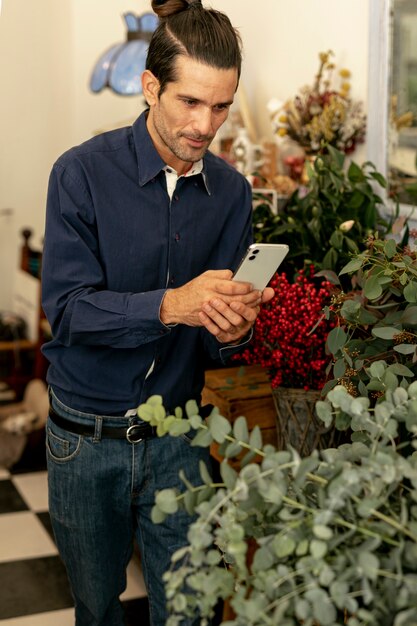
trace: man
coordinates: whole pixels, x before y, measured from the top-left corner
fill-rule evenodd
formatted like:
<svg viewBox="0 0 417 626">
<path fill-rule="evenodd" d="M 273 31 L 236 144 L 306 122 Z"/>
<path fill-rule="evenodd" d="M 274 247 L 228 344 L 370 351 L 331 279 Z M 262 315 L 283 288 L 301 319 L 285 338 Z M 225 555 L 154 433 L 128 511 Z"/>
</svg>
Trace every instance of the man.
<svg viewBox="0 0 417 626">
<path fill-rule="evenodd" d="M 167 621 L 162 575 L 170 566 L 170 555 L 184 543 L 190 519 L 181 512 L 156 527 L 150 517 L 156 490 L 182 486 L 177 473 L 182 468 L 191 482 L 200 483 L 199 460 L 209 461 L 206 450 L 191 446 L 188 437 L 158 439 L 150 426 L 137 420 L 135 408 L 153 394 L 160 394 L 170 410 L 192 398 L 200 402 L 206 355 L 223 361 L 246 342 L 262 301 L 272 298 L 273 290 L 253 291 L 250 284 L 231 281 L 232 274 L 251 239 L 251 190 L 245 179 L 226 163 L 206 151 L 227 115 L 238 85 L 241 57 L 239 38 L 225 15 L 182 0 L 153 1 L 153 9 L 163 18 L 150 43 L 146 70 L 142 76 L 143 92 L 149 107 L 132 126 L 98 136 L 64 154 L 53 167 L 49 186 L 43 268 L 43 306 L 52 328 L 53 338 L 43 349 L 50 363 L 48 376 L 52 404 L 47 429 L 50 512 L 59 551 L 66 565 L 74 597 L 77 626 L 120 626 L 124 623 L 119 598 L 126 586 L 126 571 L 135 534 L 140 549 L 153 626 L 162 626 Z"/>
</svg>

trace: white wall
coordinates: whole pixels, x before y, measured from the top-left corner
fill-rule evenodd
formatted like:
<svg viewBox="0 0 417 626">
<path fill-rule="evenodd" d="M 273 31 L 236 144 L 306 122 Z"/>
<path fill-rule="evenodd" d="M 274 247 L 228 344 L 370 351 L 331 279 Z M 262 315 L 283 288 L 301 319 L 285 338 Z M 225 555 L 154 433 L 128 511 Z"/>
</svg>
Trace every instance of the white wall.
<svg viewBox="0 0 417 626">
<path fill-rule="evenodd" d="M 40 247 L 44 225 L 45 198 L 48 175 L 53 162 L 65 149 L 90 137 L 96 130 L 134 118 L 143 108 L 142 98 L 117 96 L 108 90 L 99 94 L 92 94 L 88 87 L 90 73 L 100 54 L 113 43 L 123 40 L 125 31 L 122 14 L 128 11 L 140 13 L 150 10 L 150 0 L 3 0 L 0 24 L 0 309 L 10 306 L 12 277 L 17 261 L 20 228 L 28 226 L 35 230 L 34 243 Z M 311 82 L 317 69 L 318 52 L 334 49 L 336 65 L 348 67 L 353 72 L 352 96 L 367 101 L 368 25 L 368 0 L 290 0 L 264 0 L 260 4 L 249 0 L 205 0 L 205 4 L 226 12 L 242 35 L 245 51 L 242 79 L 260 138 L 271 134 L 266 107 L 267 101 L 273 97 L 284 99 L 291 96 L 303 85 Z M 1 209 L 12 207 L 15 213 L 9 217 L 1 217 Z"/>
</svg>

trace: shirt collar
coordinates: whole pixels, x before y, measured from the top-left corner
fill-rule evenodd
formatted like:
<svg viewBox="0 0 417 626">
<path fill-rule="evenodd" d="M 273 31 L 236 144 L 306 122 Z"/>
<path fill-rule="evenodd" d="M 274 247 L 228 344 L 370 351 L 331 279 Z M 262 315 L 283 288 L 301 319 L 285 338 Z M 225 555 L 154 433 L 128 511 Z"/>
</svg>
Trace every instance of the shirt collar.
<svg viewBox="0 0 417 626">
<path fill-rule="evenodd" d="M 146 117 L 147 111 L 144 111 L 137 119 L 132 126 L 133 138 L 137 156 L 139 185 L 143 186 L 158 175 L 161 171 L 167 167 L 154 146 L 146 125 Z M 210 195 L 210 191 L 207 178 L 207 164 L 205 159 L 202 159 L 194 164 L 189 172 L 184 176 L 196 175 L 201 173 L 207 193 Z"/>
</svg>

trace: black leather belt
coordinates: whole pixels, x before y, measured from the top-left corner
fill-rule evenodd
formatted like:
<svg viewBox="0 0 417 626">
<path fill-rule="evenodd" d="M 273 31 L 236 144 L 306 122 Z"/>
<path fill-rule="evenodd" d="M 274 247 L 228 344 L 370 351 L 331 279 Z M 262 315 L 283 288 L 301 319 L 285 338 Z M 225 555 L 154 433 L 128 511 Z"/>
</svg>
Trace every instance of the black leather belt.
<svg viewBox="0 0 417 626">
<path fill-rule="evenodd" d="M 122 427 L 107 426 L 103 425 L 101 429 L 101 438 L 126 439 L 131 443 L 137 443 L 146 438 L 156 436 L 156 428 L 146 423 L 131 423 L 133 424 Z M 51 421 L 59 427 L 70 432 L 86 436 L 93 436 L 96 429 L 94 424 L 88 425 L 75 422 L 60 415 L 50 405 L 49 410 L 49 414 Z"/>
<path fill-rule="evenodd" d="M 131 443 L 137 443 L 147 438 L 156 436 L 156 428 L 142 422 L 140 423 L 133 423 L 124 427 L 102 426 L 101 433 L 101 438 L 122 439 L 126 439 Z M 75 422 L 58 414 L 50 404 L 49 411 L 50 420 L 59 427 L 70 432 L 86 436 L 94 436 L 96 429 L 94 424 L 88 425 Z M 211 412 L 214 406 L 210 404 L 199 408 L 199 413 L 202 418 L 207 417 Z"/>
</svg>

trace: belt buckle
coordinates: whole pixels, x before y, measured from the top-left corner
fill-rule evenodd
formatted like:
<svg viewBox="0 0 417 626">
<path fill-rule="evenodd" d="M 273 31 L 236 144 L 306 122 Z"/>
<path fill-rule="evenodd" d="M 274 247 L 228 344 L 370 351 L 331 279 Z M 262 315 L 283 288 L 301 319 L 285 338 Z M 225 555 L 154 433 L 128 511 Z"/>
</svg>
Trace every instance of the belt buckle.
<svg viewBox="0 0 417 626">
<path fill-rule="evenodd" d="M 136 423 L 131 425 L 127 428 L 126 434 L 126 438 L 129 443 L 138 443 L 142 441 L 144 437 L 142 437 L 135 439 L 134 436 L 135 430 L 140 429 L 144 426 L 141 425 Z"/>
</svg>

